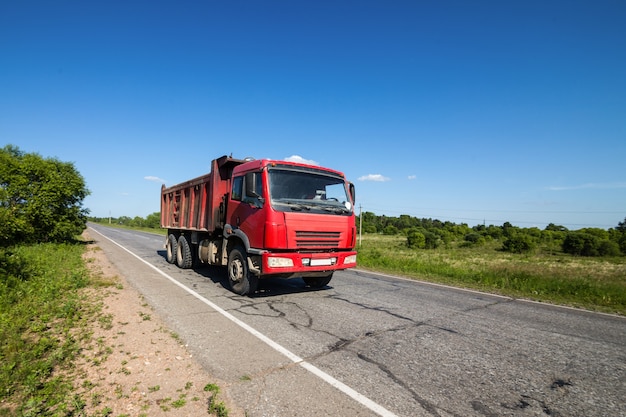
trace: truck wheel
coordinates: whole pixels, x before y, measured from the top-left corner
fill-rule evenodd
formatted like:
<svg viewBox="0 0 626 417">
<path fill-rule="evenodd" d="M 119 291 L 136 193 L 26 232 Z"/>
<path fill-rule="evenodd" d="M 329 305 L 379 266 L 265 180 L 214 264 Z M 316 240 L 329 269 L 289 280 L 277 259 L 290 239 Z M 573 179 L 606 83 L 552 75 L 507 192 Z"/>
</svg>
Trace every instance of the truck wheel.
<svg viewBox="0 0 626 417">
<path fill-rule="evenodd" d="M 191 250 L 190 245 L 187 239 L 184 235 L 181 235 L 178 241 L 177 249 L 177 253 L 176 260 L 179 267 L 183 269 L 188 269 L 192 267 L 193 263 L 192 251 Z"/>
<path fill-rule="evenodd" d="M 255 275 L 249 272 L 247 258 L 245 250 L 240 246 L 235 246 L 230 252 L 228 258 L 228 278 L 231 289 L 236 293 L 240 295 L 252 295 L 256 291 L 258 284 L 258 277 Z"/>
<path fill-rule="evenodd" d="M 169 234 L 166 244 L 166 259 L 168 263 L 173 264 L 176 262 L 177 250 L 177 239 L 174 234 Z"/>
<path fill-rule="evenodd" d="M 325 277 L 303 277 L 303 279 L 306 285 L 310 286 L 312 288 L 322 288 L 328 285 L 332 278 L 333 274 L 332 273 Z"/>
</svg>

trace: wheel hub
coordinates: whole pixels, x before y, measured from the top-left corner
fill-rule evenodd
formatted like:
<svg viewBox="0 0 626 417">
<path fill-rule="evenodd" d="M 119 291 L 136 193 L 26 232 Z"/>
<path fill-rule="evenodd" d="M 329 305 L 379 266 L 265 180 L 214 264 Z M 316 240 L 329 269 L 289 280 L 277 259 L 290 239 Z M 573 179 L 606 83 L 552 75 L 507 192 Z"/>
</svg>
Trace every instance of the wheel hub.
<svg viewBox="0 0 626 417">
<path fill-rule="evenodd" d="M 231 281 L 235 282 L 239 282 L 242 278 L 243 276 L 243 270 L 242 266 L 240 262 L 232 262 L 231 268 L 230 271 L 230 277 Z"/>
</svg>

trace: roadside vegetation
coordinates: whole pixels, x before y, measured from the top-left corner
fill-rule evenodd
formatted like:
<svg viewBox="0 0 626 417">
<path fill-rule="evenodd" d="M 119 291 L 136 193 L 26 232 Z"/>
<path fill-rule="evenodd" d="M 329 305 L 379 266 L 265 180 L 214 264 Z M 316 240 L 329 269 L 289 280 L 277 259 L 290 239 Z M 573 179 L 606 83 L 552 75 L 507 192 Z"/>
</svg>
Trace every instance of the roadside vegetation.
<svg viewBox="0 0 626 417">
<path fill-rule="evenodd" d="M 88 211 L 82 207 L 83 200 L 89 193 L 83 178 L 72 164 L 30 153 L 24 153 L 13 145 L 0 148 L 0 416 L 87 416 L 85 411 L 87 403 L 95 400 L 78 394 L 74 382 L 77 371 L 76 362 L 85 346 L 91 342 L 94 323 L 102 324 L 106 317 L 102 312 L 102 304 L 93 292 L 116 285 L 90 272 L 83 256 L 87 242 L 81 241 L 80 236 L 86 226 Z M 221 402 L 217 401 L 217 388 L 210 385 L 211 408 L 207 407 L 207 415 L 227 416 L 227 411 Z M 95 416 L 111 416 L 111 410 L 105 403 Z M 173 410 L 184 406 L 183 398 L 171 402 Z"/>
<path fill-rule="evenodd" d="M 405 215 L 397 217 L 379 216 L 366 211 L 356 223 L 363 232 L 358 241 L 358 268 L 401 275 L 406 277 L 522 298 L 626 315 L 626 219 L 610 229 L 588 228 L 573 230 L 550 223 L 545 229 L 516 227 L 507 222 L 502 225 L 480 225 L 472 226 L 430 219 L 421 219 Z M 122 227 L 162 233 L 159 212 L 146 217 L 90 218 L 91 221 Z"/>
<path fill-rule="evenodd" d="M 412 278 L 522 298 L 626 315 L 626 219 L 609 230 L 590 228 L 572 230 L 550 223 L 545 229 L 516 227 L 507 222 L 502 225 L 478 225 L 473 227 L 430 219 L 419 219 L 408 216 L 393 217 L 377 216 L 371 213 L 364 213 L 362 225 L 365 232 L 358 248 L 358 268 L 398 274 Z"/>
<path fill-rule="evenodd" d="M 0 250 L 0 338 L 2 342 L 0 353 L 0 416 L 75 415 L 81 400 L 72 396 L 72 380 L 67 376 L 84 340 L 90 336 L 87 329 L 89 317 L 94 314 L 81 298 L 78 290 L 89 284 L 89 275 L 86 270 L 81 256 L 84 249 L 80 243 L 43 243 L 39 244 L 18 245 Z"/>
<path fill-rule="evenodd" d="M 82 177 L 71 164 L 33 154 L 24 153 L 10 145 L 0 149 L 0 341 L 0 415 L 12 416 L 49 415 L 71 415 L 79 400 L 72 397 L 72 385 L 66 374 L 80 349 L 82 338 L 89 335 L 84 331 L 90 307 L 81 300 L 78 290 L 89 284 L 89 276 L 82 261 L 83 245 L 76 238 L 85 227 L 87 211 L 82 208 L 82 200 L 89 193 Z"/>
<path fill-rule="evenodd" d="M 522 255 L 501 250 L 502 242 L 492 241 L 476 246 L 469 246 L 458 242 L 433 250 L 416 250 L 407 246 L 405 237 L 398 235 L 376 235 L 366 234 L 358 250 L 358 267 L 362 269 L 400 275 L 421 280 L 515 297 L 626 315 L 626 259 L 622 257 L 603 257 L 597 258 L 579 257 L 548 251 Z"/>
</svg>

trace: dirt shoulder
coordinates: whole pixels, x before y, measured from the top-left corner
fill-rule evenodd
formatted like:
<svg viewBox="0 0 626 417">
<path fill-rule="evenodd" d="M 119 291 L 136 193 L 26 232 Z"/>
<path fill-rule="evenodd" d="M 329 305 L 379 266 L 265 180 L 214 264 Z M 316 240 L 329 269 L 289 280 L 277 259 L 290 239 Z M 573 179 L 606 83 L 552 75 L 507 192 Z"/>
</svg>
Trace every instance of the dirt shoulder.
<svg viewBox="0 0 626 417">
<path fill-rule="evenodd" d="M 86 296 L 94 303 L 100 303 L 102 307 L 91 325 L 92 334 L 76 362 L 75 394 L 82 399 L 85 415 L 94 416 L 201 416 L 215 415 L 236 417 L 245 415 L 222 391 L 216 395 L 215 390 L 223 384 L 211 376 L 196 362 L 179 336 L 169 330 L 136 290 L 119 273 L 99 247 L 93 243 L 88 243 L 84 258 L 93 275 L 97 287 L 86 290 Z M 84 237 L 87 242 L 92 240 L 86 231 Z"/>
</svg>

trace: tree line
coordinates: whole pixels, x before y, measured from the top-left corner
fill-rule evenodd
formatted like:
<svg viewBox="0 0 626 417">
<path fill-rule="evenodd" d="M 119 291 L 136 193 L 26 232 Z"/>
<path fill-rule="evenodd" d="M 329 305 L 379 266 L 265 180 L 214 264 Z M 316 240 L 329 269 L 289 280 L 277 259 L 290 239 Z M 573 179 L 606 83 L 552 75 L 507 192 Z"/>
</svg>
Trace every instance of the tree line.
<svg viewBox="0 0 626 417">
<path fill-rule="evenodd" d="M 363 233 L 375 233 L 389 235 L 406 235 L 408 247 L 419 249 L 435 249 L 441 246 L 449 246 L 454 243 L 463 246 L 475 246 L 482 245 L 489 241 L 502 242 L 501 250 L 513 253 L 530 253 L 542 247 L 552 251 L 558 251 L 577 256 L 626 256 L 626 218 L 615 227 L 607 230 L 598 228 L 584 228 L 576 230 L 569 230 L 565 227 L 551 223 L 542 230 L 536 227 L 526 228 L 517 227 L 508 222 L 500 226 L 494 225 L 478 225 L 471 227 L 464 223 L 443 222 L 435 219 L 418 218 L 407 215 L 396 217 L 382 216 L 369 212 L 364 212 L 358 221 Z"/>
<path fill-rule="evenodd" d="M 137 216 L 131 218 L 127 216 L 113 217 L 89 217 L 89 221 L 105 224 L 113 224 L 127 227 L 140 228 L 159 229 L 161 222 L 160 212 L 155 212 L 145 217 Z"/>
<path fill-rule="evenodd" d="M 553 253 L 558 251 L 577 256 L 626 256 L 626 218 L 615 227 L 607 230 L 598 228 L 586 228 L 575 230 L 569 230 L 565 227 L 551 223 L 543 230 L 536 227 L 521 228 L 506 222 L 502 225 L 477 225 L 472 227 L 464 223 L 460 224 L 428 218 L 420 218 L 404 215 L 393 217 L 366 212 L 361 214 L 362 220 L 357 215 L 357 226 L 366 234 L 401 235 L 405 237 L 407 246 L 416 249 L 434 249 L 455 245 L 465 247 L 478 246 L 495 241 L 501 243 L 501 251 L 521 254 L 534 252 L 541 247 Z M 129 227 L 160 228 L 160 213 L 156 212 L 144 217 L 90 218 L 91 221 L 103 223 L 108 222 Z"/>
</svg>

